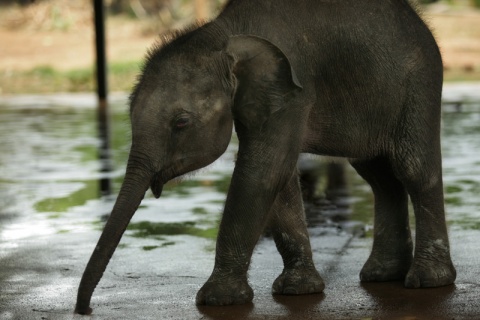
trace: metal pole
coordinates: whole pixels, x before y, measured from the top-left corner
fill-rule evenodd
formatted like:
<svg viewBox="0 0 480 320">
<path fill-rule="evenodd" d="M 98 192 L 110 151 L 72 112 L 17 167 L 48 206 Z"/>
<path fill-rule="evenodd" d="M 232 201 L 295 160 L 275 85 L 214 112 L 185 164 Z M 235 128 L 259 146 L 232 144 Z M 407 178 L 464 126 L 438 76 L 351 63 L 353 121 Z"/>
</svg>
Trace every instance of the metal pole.
<svg viewBox="0 0 480 320">
<path fill-rule="evenodd" d="M 97 114 L 98 128 L 98 132 L 100 140 L 99 157 L 101 164 L 101 172 L 106 173 L 112 171 L 111 163 L 110 150 L 109 119 L 107 93 L 108 93 L 107 78 L 107 68 L 105 42 L 105 30 L 104 5 L 103 0 L 94 0 L 94 13 L 95 35 L 96 61 L 96 77 L 98 104 Z M 100 180 L 100 189 L 101 195 L 111 195 L 111 180 L 107 177 L 103 176 Z"/>
</svg>

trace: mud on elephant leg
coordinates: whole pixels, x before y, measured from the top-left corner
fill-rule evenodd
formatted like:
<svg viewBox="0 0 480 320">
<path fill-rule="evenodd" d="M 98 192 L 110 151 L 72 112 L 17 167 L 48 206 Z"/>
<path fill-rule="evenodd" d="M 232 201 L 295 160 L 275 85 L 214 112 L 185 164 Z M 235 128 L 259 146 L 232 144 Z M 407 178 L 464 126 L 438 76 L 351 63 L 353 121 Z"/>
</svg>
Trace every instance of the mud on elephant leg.
<svg viewBox="0 0 480 320">
<path fill-rule="evenodd" d="M 374 238 L 372 251 L 367 261 L 360 272 L 360 277 L 361 281 L 384 281 L 403 280 L 408 272 L 412 259 L 413 244 L 412 243 L 408 217 L 408 199 L 406 191 L 403 185 L 394 175 L 390 165 L 386 159 L 378 158 L 377 159 L 352 162 L 353 166 L 357 171 L 371 186 L 375 197 Z"/>
<path fill-rule="evenodd" d="M 322 292 L 325 286 L 323 280 L 316 269 L 312 260 L 312 255 L 303 207 L 301 191 L 297 173 L 293 174 L 289 182 L 286 186 L 278 195 L 272 208 L 270 225 L 277 248 L 281 255 L 284 263 L 284 269 L 282 273 L 275 281 L 272 288 L 272 294 L 278 294 L 293 295 L 317 293 Z"/>
</svg>

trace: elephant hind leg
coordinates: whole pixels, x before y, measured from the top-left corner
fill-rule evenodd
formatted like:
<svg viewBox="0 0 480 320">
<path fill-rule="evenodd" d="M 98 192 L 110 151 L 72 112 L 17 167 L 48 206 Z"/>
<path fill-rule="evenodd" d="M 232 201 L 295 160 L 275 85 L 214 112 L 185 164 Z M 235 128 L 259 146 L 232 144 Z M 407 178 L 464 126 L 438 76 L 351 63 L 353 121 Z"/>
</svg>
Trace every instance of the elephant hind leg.
<svg viewBox="0 0 480 320">
<path fill-rule="evenodd" d="M 456 277 L 456 272 L 451 260 L 449 242 L 445 217 L 443 191 L 442 171 L 439 141 L 431 140 L 431 148 L 425 146 L 423 150 L 414 150 L 398 156 L 393 163 L 396 175 L 406 188 L 413 205 L 416 223 L 416 233 L 414 259 L 405 280 L 405 286 L 413 288 L 424 287 L 437 287 L 452 284 Z"/>
<path fill-rule="evenodd" d="M 314 266 L 309 238 L 305 220 L 302 197 L 298 176 L 295 172 L 286 186 L 278 195 L 273 205 L 271 213 L 270 228 L 274 238 L 277 248 L 281 255 L 284 263 L 284 269 L 280 276 L 275 280 L 272 289 L 273 294 L 297 295 L 301 294 L 322 293 L 325 286 L 323 280 Z"/>
<path fill-rule="evenodd" d="M 373 191 L 375 200 L 374 231 L 374 238 L 372 251 L 361 271 L 360 276 L 361 281 L 384 281 L 403 280 L 408 272 L 412 259 L 412 243 L 408 217 L 408 197 L 404 186 L 395 176 L 391 167 L 387 159 L 383 158 L 376 158 L 370 160 L 352 161 L 352 165 L 356 170 L 370 185 Z"/>
</svg>

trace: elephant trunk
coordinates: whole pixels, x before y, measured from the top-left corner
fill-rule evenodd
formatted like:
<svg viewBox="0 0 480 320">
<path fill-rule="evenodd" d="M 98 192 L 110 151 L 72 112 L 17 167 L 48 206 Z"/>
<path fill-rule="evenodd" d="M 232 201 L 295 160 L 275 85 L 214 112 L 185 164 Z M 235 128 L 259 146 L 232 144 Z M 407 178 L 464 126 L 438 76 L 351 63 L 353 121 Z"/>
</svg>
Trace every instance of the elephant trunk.
<svg viewBox="0 0 480 320">
<path fill-rule="evenodd" d="M 78 291 L 75 313 L 82 314 L 91 314 L 92 310 L 89 305 L 94 290 L 101 278 L 117 246 L 133 215 L 143 199 L 152 179 L 152 174 L 147 170 L 140 169 L 133 164 L 134 160 L 130 157 L 126 175 L 114 207 L 87 265 L 81 280 Z"/>
</svg>

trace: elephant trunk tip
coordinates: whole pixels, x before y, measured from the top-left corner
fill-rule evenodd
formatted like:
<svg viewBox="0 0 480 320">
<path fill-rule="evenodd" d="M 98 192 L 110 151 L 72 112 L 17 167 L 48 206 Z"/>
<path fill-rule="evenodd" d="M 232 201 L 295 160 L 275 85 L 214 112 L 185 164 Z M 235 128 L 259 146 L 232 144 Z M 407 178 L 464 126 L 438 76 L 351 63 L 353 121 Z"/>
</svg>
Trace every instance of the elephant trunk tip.
<svg viewBox="0 0 480 320">
<path fill-rule="evenodd" d="M 90 306 L 90 304 L 91 298 L 93 291 L 89 292 L 84 289 L 85 283 L 84 285 L 85 273 L 84 275 L 81 282 L 77 296 L 76 305 L 75 304 L 74 314 L 87 315 L 91 315 L 93 310 Z"/>
<path fill-rule="evenodd" d="M 86 307 L 81 305 L 77 303 L 76 308 L 75 306 L 74 314 L 87 315 L 91 315 L 93 311 L 94 310 L 87 305 Z"/>
</svg>

